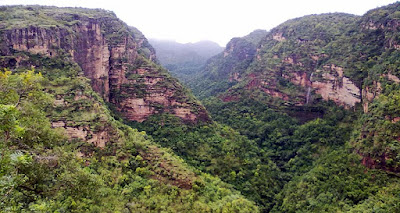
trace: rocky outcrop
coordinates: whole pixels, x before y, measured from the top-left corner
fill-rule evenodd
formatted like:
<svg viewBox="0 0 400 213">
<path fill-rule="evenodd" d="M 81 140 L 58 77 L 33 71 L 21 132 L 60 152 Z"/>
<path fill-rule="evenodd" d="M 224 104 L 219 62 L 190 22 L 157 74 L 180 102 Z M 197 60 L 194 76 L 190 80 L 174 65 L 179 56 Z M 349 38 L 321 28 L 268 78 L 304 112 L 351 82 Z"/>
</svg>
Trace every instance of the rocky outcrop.
<svg viewBox="0 0 400 213">
<path fill-rule="evenodd" d="M 372 85 L 366 86 L 366 87 L 362 89 L 363 108 L 364 113 L 368 113 L 369 109 L 369 103 L 371 103 L 374 99 L 378 97 L 382 90 L 381 83 L 377 81 L 373 81 Z"/>
<path fill-rule="evenodd" d="M 359 153 L 359 154 L 362 158 L 361 163 L 366 167 L 372 169 L 380 169 L 388 172 L 399 173 L 400 171 L 400 167 L 395 167 L 391 165 L 390 164 L 392 158 L 393 160 L 393 156 L 389 156 L 389 155 L 385 153 L 380 156 L 376 157 L 377 156 L 372 157 L 367 154 L 364 155 L 364 154 Z"/>
<path fill-rule="evenodd" d="M 52 123 L 52 127 L 55 128 L 60 128 L 64 129 L 67 136 L 71 139 L 79 139 L 87 142 L 94 145 L 95 146 L 103 148 L 109 140 L 109 131 L 105 129 L 96 131 L 91 130 L 90 126 L 86 126 L 76 125 L 75 126 L 73 122 L 67 122 L 60 120 L 62 121 L 53 121 Z"/>
<path fill-rule="evenodd" d="M 322 80 L 320 81 L 311 82 L 311 87 L 314 88 L 316 93 L 321 95 L 324 100 L 332 100 L 339 105 L 347 107 L 354 107 L 356 103 L 361 102 L 361 96 L 360 89 L 348 78 L 343 76 L 343 68 L 333 65 L 329 66 L 324 66 L 325 70 L 326 69 L 330 71 L 322 73 Z"/>
<path fill-rule="evenodd" d="M 321 95 L 324 100 L 332 100 L 339 105 L 348 106 L 354 107 L 353 106 L 361 101 L 360 96 L 360 89 L 351 81 L 345 77 L 341 78 L 342 82 L 341 84 L 334 76 L 328 74 L 324 74 L 323 77 L 326 82 L 319 82 L 317 81 L 312 83 L 312 88 L 316 88 L 316 93 Z"/>
<path fill-rule="evenodd" d="M 283 35 L 283 33 L 281 32 L 277 33 L 276 33 L 272 35 L 272 38 L 277 41 L 282 42 L 280 41 L 285 41 L 286 39 Z"/>
<path fill-rule="evenodd" d="M 331 43 L 338 39 L 338 35 L 345 33 L 348 28 L 353 27 L 360 18 L 349 14 L 336 13 L 332 14 L 312 15 L 290 20 L 273 29 L 267 33 L 253 45 L 255 52 L 251 58 L 241 57 L 251 63 L 240 63 L 241 71 L 230 70 L 226 72 L 227 68 L 234 66 L 240 58 L 231 63 L 225 59 L 231 56 L 247 56 L 239 53 L 246 52 L 244 48 L 237 44 L 238 39 L 233 39 L 224 52 L 224 60 L 219 60 L 219 66 L 213 66 L 213 71 L 217 70 L 219 75 L 229 79 L 230 84 L 226 84 L 228 88 L 219 96 L 224 100 L 230 100 L 240 94 L 256 94 L 254 98 L 259 99 L 259 94 L 263 94 L 267 97 L 284 100 L 276 102 L 283 105 L 300 107 L 316 103 L 320 100 L 333 101 L 339 105 L 350 108 L 361 102 L 360 82 L 355 82 L 356 79 L 349 79 L 351 75 L 345 76 L 343 68 L 338 66 L 344 60 L 335 60 L 338 55 L 336 46 L 332 48 Z M 318 29 L 314 26 L 319 22 Z M 240 90 L 249 90 L 241 93 Z M 243 36 L 242 40 L 247 40 Z"/>
<path fill-rule="evenodd" d="M 334 101 L 337 104 L 343 106 L 347 108 L 352 107 L 361 102 L 361 93 L 359 88 L 348 78 L 343 75 L 343 68 L 333 64 L 331 65 L 325 65 L 322 70 L 316 70 L 310 74 L 307 74 L 307 72 L 294 72 L 289 75 L 285 75 L 281 76 L 288 80 L 292 83 L 301 86 L 308 89 L 304 97 L 308 99 L 312 90 L 316 94 L 321 95 L 322 99 L 327 101 L 330 100 Z M 290 60 L 286 59 L 286 61 L 294 62 L 292 58 Z"/>
<path fill-rule="evenodd" d="M 369 109 L 369 104 L 373 102 L 374 99 L 378 98 L 382 91 L 382 83 L 379 81 L 375 80 L 369 85 L 364 87 L 362 90 L 363 109 L 364 113 L 368 113 Z M 380 76 L 380 80 L 389 81 L 387 82 L 399 84 L 400 83 L 400 79 L 396 76 L 392 74 L 388 73 L 389 74 L 383 74 Z"/>
<path fill-rule="evenodd" d="M 82 69 L 85 76 L 90 79 L 93 90 L 100 94 L 105 100 L 116 105 L 116 107 L 127 119 L 142 122 L 151 115 L 158 113 L 167 112 L 174 114 L 185 121 L 192 122 L 209 119 L 207 113 L 204 108 L 190 97 L 181 85 L 154 62 L 155 52 L 141 33 L 135 28 L 130 27 L 116 18 L 114 14 L 103 10 L 99 16 L 86 15 L 81 13 L 72 15 L 76 22 L 70 25 L 61 25 L 52 27 L 42 26 L 38 23 L 23 27 L 7 26 L 6 30 L 1 31 L 2 38 L 1 56 L 13 56 L 15 52 L 27 52 L 53 58 L 57 58 L 77 63 Z M 48 13 L 47 16 L 63 24 L 63 16 L 70 17 L 69 13 L 56 15 Z M 15 62 L 13 66 L 21 65 L 19 58 L 15 56 Z"/>
</svg>

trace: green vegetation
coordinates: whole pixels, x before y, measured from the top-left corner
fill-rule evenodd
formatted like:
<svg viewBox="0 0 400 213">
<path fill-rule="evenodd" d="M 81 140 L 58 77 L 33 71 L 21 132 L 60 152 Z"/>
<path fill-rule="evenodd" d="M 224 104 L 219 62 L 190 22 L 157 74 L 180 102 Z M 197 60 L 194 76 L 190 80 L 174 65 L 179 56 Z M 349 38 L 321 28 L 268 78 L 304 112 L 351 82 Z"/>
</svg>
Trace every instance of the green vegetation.
<svg viewBox="0 0 400 213">
<path fill-rule="evenodd" d="M 43 6 L 34 5 L 26 7 L 18 6 L 5 6 L 1 7 L 0 12 L 0 19 L 2 23 L 2 29 L 21 29 L 26 27 L 35 26 L 40 26 L 44 28 L 50 28 L 61 27 L 63 28 L 72 26 L 79 23 L 79 19 L 84 18 L 98 18 L 115 17 L 114 12 L 98 9 L 90 10 L 83 8 L 63 8 Z"/>
<path fill-rule="evenodd" d="M 273 198 L 282 186 L 280 179 L 279 170 L 273 162 L 259 150 L 257 144 L 227 126 L 216 123 L 209 124 L 189 125 L 183 125 L 179 119 L 174 116 L 165 115 L 162 117 L 154 116 L 142 123 L 130 122 L 131 126 L 147 132 L 162 146 L 170 148 L 178 155 L 184 158 L 186 162 L 204 172 L 216 175 L 225 181 L 233 185 L 244 194 L 261 205 L 262 210 L 266 210 L 271 208 L 273 204 Z"/>
<path fill-rule="evenodd" d="M 245 38 L 233 39 L 226 49 L 224 53 L 210 59 L 202 73 L 188 84 L 202 101 L 216 122 L 223 128 L 230 127 L 252 143 L 255 162 L 257 157 L 261 160 L 257 167 L 264 166 L 266 174 L 273 174 L 275 185 L 263 185 L 275 195 L 258 196 L 258 190 L 262 189 L 257 183 L 269 177 L 258 179 L 256 175 L 243 184 L 218 173 L 213 173 L 230 183 L 260 205 L 262 211 L 283 212 L 394 212 L 398 211 L 396 204 L 398 188 L 399 154 L 398 143 L 399 131 L 398 96 L 398 34 L 396 28 L 398 22 L 395 13 L 400 7 L 396 4 L 374 10 L 361 17 L 344 14 L 328 14 L 307 16 L 288 21 L 269 32 L 254 43 L 260 49 L 249 58 L 241 58 L 241 53 L 251 53 L 251 43 Z M 364 97 L 364 102 L 369 102 L 368 113 L 361 113 L 361 105 L 356 105 L 353 112 L 339 108 L 332 103 L 323 102 L 321 98 L 311 92 L 313 105 L 297 106 L 304 103 L 307 87 L 294 84 L 291 80 L 297 78 L 294 74 L 304 74 L 309 78 L 313 72 L 313 81 L 323 81 L 324 72 L 336 76 L 340 73 L 331 68 L 332 64 L 343 68 L 345 76 L 350 78 L 358 87 L 369 90 L 369 98 Z M 194 146 L 195 153 L 185 152 L 191 149 L 177 145 L 182 139 L 163 134 L 161 130 L 146 130 L 158 140 L 167 142 L 163 146 L 170 147 L 194 166 L 199 164 L 191 158 L 201 152 L 199 146 Z M 193 128 L 181 133 L 187 135 L 200 130 Z M 271 90 L 277 93 L 280 99 L 272 97 Z M 253 187 L 256 192 L 246 192 L 247 187 Z M 220 153 L 224 153 L 223 149 L 214 146 Z M 378 205 L 372 208 L 374 201 Z M 219 127 L 213 127 L 214 132 Z"/>
<path fill-rule="evenodd" d="M 337 149 L 322 157 L 318 160 L 310 171 L 299 177 L 295 178 L 285 186 L 284 190 L 278 195 L 281 203 L 274 208 L 273 212 L 395 212 L 399 211 L 399 207 L 395 204 L 400 200 L 394 196 L 398 193 L 399 179 L 388 176 L 384 171 L 370 170 L 366 170 L 363 166 L 359 164 L 360 157 L 343 149 Z M 394 187 L 392 191 L 388 189 Z M 375 205 L 370 205 L 375 202 Z M 378 201 L 379 198 L 383 199 Z"/>
<path fill-rule="evenodd" d="M 85 78 L 73 77 L 67 80 L 61 80 L 69 77 L 64 76 L 50 80 L 52 73 L 43 76 L 32 71 L 14 74 L 7 70 L 0 73 L 0 115 L 1 167 L 0 171 L 1 197 L 0 207 L 6 211 L 58 211 L 79 212 L 128 211 L 214 211 L 218 212 L 229 211 L 253 212 L 258 210 L 253 204 L 236 193 L 232 187 L 209 175 L 198 172 L 184 164 L 182 160 L 172 155 L 166 150 L 157 147 L 144 133 L 130 128 L 111 118 L 101 99 L 90 88 Z M 80 128 L 90 124 L 89 130 L 94 134 L 104 131 L 111 135 L 103 148 L 87 143 L 84 138 L 77 137 L 71 141 L 66 139 L 64 128 L 51 129 L 51 124 L 60 120 L 69 124 L 68 128 Z M 62 97 L 65 102 L 61 105 L 53 105 L 54 97 Z M 89 94 L 85 102 L 77 99 Z M 83 89 L 84 93 L 80 93 L 78 88 Z"/>
<path fill-rule="evenodd" d="M 0 73 L 0 210 L 7 212 L 262 212 L 399 212 L 400 131 L 399 38 L 398 34 L 400 2 L 376 9 L 361 17 L 339 13 L 307 16 L 287 21 L 269 32 L 256 31 L 245 37 L 232 39 L 224 52 L 210 59 L 204 69 L 200 70 L 201 63 L 181 63 L 180 56 L 174 59 L 174 70 L 182 74 L 209 112 L 212 120 L 184 124 L 180 118 L 168 113 L 160 102 L 151 103 L 151 107 L 162 113 L 153 114 L 142 122 L 132 122 L 124 120 L 113 104 L 105 102 L 90 86 L 90 81 L 61 47 L 53 58 L 26 52 L 1 50 L 0 65 L 5 68 Z M 201 104 L 163 68 L 154 62 L 154 51 L 140 31 L 122 23 L 109 11 L 74 8 L 33 7 L 12 7 L 1 7 L 2 30 L 40 26 L 48 30 L 66 29 L 84 19 L 103 19 L 104 36 L 113 48 L 128 34 L 139 44 L 134 62 L 126 65 L 125 78 L 135 83 L 124 83 L 112 89 L 116 103 L 131 94 L 142 99 L 152 92 L 174 89 L 171 99 L 187 106 L 197 114 L 202 108 Z M 363 90 L 363 103 L 354 105 L 350 110 L 327 101 L 311 91 L 312 99 L 309 104 L 304 102 L 309 82 L 298 83 L 300 74 L 310 79 L 313 72 L 314 81 L 322 82 L 327 74 L 334 76 L 335 86 L 343 87 L 342 75 L 347 77 Z M 128 62 L 128 55 L 115 59 L 116 67 Z M 150 88 L 144 83 L 153 79 Z M 331 67 L 342 67 L 339 71 Z"/>
<path fill-rule="evenodd" d="M 400 162 L 399 164 L 400 153 L 399 140 L 400 126 L 398 118 L 400 117 L 399 107 L 400 101 L 399 85 L 388 82 L 384 84 L 384 88 L 381 95 L 372 102 L 369 107 L 369 112 L 361 116 L 355 129 L 353 135 L 352 146 L 361 154 L 369 158 L 374 159 L 370 166 L 397 172 L 400 171 Z"/>
<path fill-rule="evenodd" d="M 150 39 L 150 43 L 155 49 L 157 54 L 157 58 L 163 66 L 169 70 L 171 74 L 175 76 L 184 83 L 186 83 L 191 79 L 195 77 L 202 69 L 206 62 L 209 58 L 221 52 L 224 49 L 217 44 L 213 42 L 209 41 L 202 41 L 194 43 L 181 44 L 173 41 L 163 40 Z"/>
<path fill-rule="evenodd" d="M 133 127 L 144 130 L 163 146 L 171 149 L 191 165 L 196 167 L 205 172 L 217 175 L 223 180 L 231 184 L 248 198 L 257 202 L 261 210 L 265 212 L 293 212 L 350 211 L 359 212 L 366 211 L 373 201 L 377 199 L 391 187 L 398 184 L 398 178 L 379 170 L 369 170 L 360 164 L 361 157 L 351 152 L 350 145 L 354 123 L 357 115 L 351 112 L 332 106 L 326 108 L 323 119 L 312 120 L 303 124 L 279 110 L 270 108 L 264 104 L 250 99 L 244 99 L 237 102 L 222 102 L 212 97 L 204 102 L 214 119 L 220 123 L 192 125 L 184 125 L 174 116 L 154 117 L 142 123 L 129 123 Z M 396 211 L 395 202 L 400 201 L 395 196 L 395 191 L 390 191 L 391 199 L 382 201 L 380 208 L 390 211 Z"/>
<path fill-rule="evenodd" d="M 237 83 L 244 73 L 244 72 L 253 60 L 256 53 L 258 42 L 266 35 L 266 31 L 261 30 L 257 30 L 242 38 L 234 38 L 228 43 L 225 51 L 208 60 L 204 68 L 201 72 L 195 73 L 187 83 L 197 97 L 202 99 L 222 93 L 237 84 Z"/>
</svg>

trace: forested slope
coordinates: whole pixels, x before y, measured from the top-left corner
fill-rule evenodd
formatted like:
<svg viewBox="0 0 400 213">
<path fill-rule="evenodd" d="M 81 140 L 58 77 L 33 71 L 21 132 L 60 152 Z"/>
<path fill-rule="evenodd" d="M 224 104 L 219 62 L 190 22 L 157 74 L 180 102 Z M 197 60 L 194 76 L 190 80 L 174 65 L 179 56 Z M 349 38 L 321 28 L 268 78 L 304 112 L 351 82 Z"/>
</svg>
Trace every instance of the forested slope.
<svg viewBox="0 0 400 213">
<path fill-rule="evenodd" d="M 111 211 L 122 212 L 243 212 L 257 212 L 258 208 L 254 203 L 245 198 L 230 185 L 187 164 L 170 150 L 162 148 L 147 134 L 123 124 L 123 118 L 142 121 L 151 116 L 122 106 L 120 102 L 127 98 L 149 100 L 157 103 L 164 98 L 153 98 L 160 93 L 176 101 L 172 103 L 159 103 L 153 114 L 167 114 L 182 123 L 208 122 L 209 118 L 203 107 L 174 79 L 169 77 L 165 70 L 152 61 L 152 51 L 139 31 L 133 28 L 124 28 L 124 24 L 108 11 L 76 8 L 32 7 L 1 7 L 1 47 L 0 98 L 0 210 L 6 212 L 107 212 Z M 121 85 L 118 79 L 134 92 L 127 94 L 117 90 Z M 102 25 L 111 22 L 114 27 L 123 27 L 119 31 L 109 28 L 102 32 Z M 136 73 L 134 82 L 125 80 L 129 70 Z M 145 81 L 142 88 L 134 88 L 138 82 Z M 203 112 L 203 120 L 196 117 Z M 122 117 L 112 117 L 119 112 Z M 99 53 L 97 47 L 105 47 Z M 148 106 L 143 100 L 142 107 Z M 102 63 L 103 58 L 109 62 Z M 117 74 L 122 78 L 115 78 Z"/>
<path fill-rule="evenodd" d="M 1 189 L 0 207 L 9 211 L 37 211 L 100 212 L 112 210 L 124 212 L 320 212 L 399 212 L 399 107 L 398 40 L 400 2 L 367 12 L 363 17 L 339 13 L 306 16 L 290 20 L 267 32 L 258 30 L 245 37 L 232 39 L 224 52 L 208 60 L 207 64 L 189 84 L 204 106 L 157 62 L 153 49 L 142 34 L 135 28 L 129 27 L 107 11 L 76 8 L 34 7 L 1 7 L 1 57 L 0 91 Z"/>
<path fill-rule="evenodd" d="M 307 16 L 290 20 L 269 31 L 257 44 L 255 54 L 242 54 L 249 57 L 245 60 L 234 60 L 230 62 L 223 59 L 235 56 L 235 53 L 247 53 L 249 45 L 229 47 L 225 50 L 225 54 L 211 58 L 202 75 L 193 81 L 192 88 L 194 92 L 203 102 L 214 120 L 231 127 L 256 143 L 262 154 L 272 160 L 278 168 L 282 188 L 273 200 L 272 209 L 264 208 L 263 211 L 284 212 L 334 212 L 339 211 L 362 212 L 394 212 L 399 211 L 396 205 L 399 185 L 398 172 L 399 119 L 397 113 L 399 84 L 398 63 L 399 3 L 372 10 L 362 16 L 337 13 Z M 202 82 L 208 82 L 203 86 L 198 86 Z"/>
</svg>

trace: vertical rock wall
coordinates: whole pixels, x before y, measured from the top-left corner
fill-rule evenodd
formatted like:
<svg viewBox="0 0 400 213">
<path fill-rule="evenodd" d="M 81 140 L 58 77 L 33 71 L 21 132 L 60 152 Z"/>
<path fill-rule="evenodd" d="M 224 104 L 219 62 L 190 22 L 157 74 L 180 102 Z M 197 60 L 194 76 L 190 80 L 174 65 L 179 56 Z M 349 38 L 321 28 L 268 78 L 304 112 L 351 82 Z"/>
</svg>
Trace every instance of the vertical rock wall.
<svg viewBox="0 0 400 213">
<path fill-rule="evenodd" d="M 125 24 L 116 18 L 95 18 L 80 17 L 79 22 L 71 26 L 44 28 L 33 26 L 20 29 L 6 30 L 2 32 L 3 40 L 1 51 L 2 56 L 12 56 L 17 51 L 39 54 L 48 57 L 61 57 L 66 60 L 74 61 L 81 67 L 85 76 L 90 79 L 93 90 L 100 94 L 107 101 L 113 103 L 116 107 L 127 119 L 141 122 L 145 120 L 151 115 L 165 112 L 174 114 L 187 122 L 208 121 L 209 117 L 204 107 L 190 97 L 181 85 L 153 61 L 155 57 L 154 50 L 150 49 L 150 53 L 144 54 L 138 53 L 143 50 L 142 46 L 146 44 L 146 39 L 138 32 L 134 32 Z"/>
</svg>

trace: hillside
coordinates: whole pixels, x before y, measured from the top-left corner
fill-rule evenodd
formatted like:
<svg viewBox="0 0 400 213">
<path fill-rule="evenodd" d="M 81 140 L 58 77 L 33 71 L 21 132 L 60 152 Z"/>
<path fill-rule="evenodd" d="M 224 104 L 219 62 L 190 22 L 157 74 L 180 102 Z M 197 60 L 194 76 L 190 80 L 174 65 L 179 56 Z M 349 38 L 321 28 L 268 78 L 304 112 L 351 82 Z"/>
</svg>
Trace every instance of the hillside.
<svg viewBox="0 0 400 213">
<path fill-rule="evenodd" d="M 400 4 L 396 3 L 372 10 L 362 16 L 358 16 L 340 13 L 311 15 L 289 20 L 266 33 L 253 48 L 244 42 L 245 38 L 231 40 L 224 53 L 211 58 L 202 73 L 189 84 L 195 95 L 201 99 L 215 121 L 229 126 L 257 143 L 258 147 L 278 166 L 284 187 L 274 199 L 275 203 L 271 211 L 276 212 L 335 212 L 339 211 L 364 212 L 375 205 L 376 211 L 396 212 L 393 197 L 398 191 L 399 120 L 398 107 L 399 76 L 398 69 L 399 51 L 398 44 L 399 22 L 398 16 Z"/>
<path fill-rule="evenodd" d="M 127 26 L 108 11 L 76 8 L 63 8 L 32 6 L 0 7 L 1 27 L 0 120 L 0 180 L 1 190 L 0 210 L 7 212 L 157 212 L 165 211 L 180 212 L 234 211 L 257 212 L 258 208 L 253 202 L 246 199 L 230 185 L 187 164 L 170 150 L 162 148 L 148 135 L 122 123 L 123 118 L 139 123 L 144 122 L 152 116 L 169 115 L 181 124 L 208 121 L 208 116 L 203 107 L 174 79 L 154 61 L 153 49 L 138 30 Z M 127 106 L 126 102 L 144 109 L 158 109 L 146 115 L 134 107 Z M 117 112 L 124 117 L 112 117 Z"/>
<path fill-rule="evenodd" d="M 202 98 L 209 96 L 215 95 L 226 90 L 234 85 L 239 81 L 240 75 L 250 64 L 253 60 L 257 50 L 258 42 L 268 33 L 264 30 L 257 30 L 244 37 L 240 38 L 233 38 L 227 45 L 224 51 L 208 60 L 206 66 L 198 74 L 193 76 L 193 78 L 189 80 L 187 84 L 190 86 L 197 97 Z"/>
<path fill-rule="evenodd" d="M 194 43 L 188 43 L 184 44 L 173 41 L 164 40 L 150 39 L 149 41 L 156 51 L 157 58 L 163 66 L 169 70 L 172 74 L 185 83 L 190 79 L 197 75 L 197 74 L 202 68 L 208 59 L 217 54 L 222 52 L 223 48 L 216 43 L 209 41 L 201 41 Z"/>
<path fill-rule="evenodd" d="M 159 64 L 157 44 L 153 48 L 140 31 L 123 23 L 110 11 L 95 9 L 24 6 L 0 7 L 0 186 L 0 209 L 10 212 L 38 211 L 65 212 L 377 212 L 399 212 L 400 173 L 400 110 L 399 62 L 400 2 L 374 9 L 361 16 L 339 13 L 310 15 L 289 20 L 269 31 L 257 30 L 244 37 L 232 39 L 224 50 L 206 61 L 202 69 L 196 65 L 196 72 L 188 71 L 183 78 L 201 103 Z M 194 62 L 214 45 L 205 49 L 170 42 L 174 49 L 187 53 L 180 55 L 176 52 L 166 54 L 175 66 L 186 60 Z"/>
<path fill-rule="evenodd" d="M 395 112 L 388 109 L 393 103 L 387 103 L 384 110 L 382 105 L 386 96 L 390 97 L 394 102 L 399 81 L 398 66 L 398 22 L 397 15 L 398 3 L 370 11 L 362 17 L 344 14 L 328 14 L 307 16 L 288 21 L 271 30 L 258 45 L 257 53 L 246 61 L 235 60 L 224 67 L 234 66 L 243 68 L 231 74 L 220 67 L 223 63 L 212 63 L 219 58 L 215 56 L 204 71 L 206 76 L 215 73 L 220 76 L 220 80 L 210 83 L 209 94 L 219 97 L 223 101 L 237 101 L 244 97 L 250 97 L 257 101 L 261 101 L 273 108 L 283 108 L 290 114 L 306 120 L 322 116 L 324 109 L 325 101 L 331 101 L 337 105 L 346 108 L 363 109 L 364 117 L 375 116 L 370 107 L 372 102 L 375 111 L 378 106 L 383 117 L 395 123 L 398 116 Z M 397 152 L 388 151 L 386 147 L 380 147 L 378 153 L 369 152 L 366 156 L 374 156 L 379 158 L 380 164 L 386 165 L 382 156 L 396 156 Z M 192 90 L 200 97 L 204 98 L 195 85 Z M 194 79 L 198 82 L 213 80 L 218 78 Z M 355 144 L 359 153 L 363 152 L 359 144 Z M 300 111 L 306 111 L 306 117 L 296 112 Z M 222 81 L 229 81 L 230 84 L 218 83 Z M 246 48 L 238 48 L 242 51 L 246 52 Z M 398 134 L 393 132 L 393 139 Z M 221 85 L 225 85 L 221 91 Z"/>
<path fill-rule="evenodd" d="M 150 115 L 164 113 L 173 113 L 187 122 L 208 121 L 208 115 L 204 109 L 182 86 L 177 80 L 171 77 L 166 70 L 154 62 L 155 58 L 155 52 L 146 39 L 137 29 L 128 26 L 117 18 L 112 12 L 101 10 L 90 10 L 69 8 L 65 9 L 35 6 L 36 7 L 5 7 L 1 12 L 2 27 L 0 32 L 2 40 L 1 47 L 1 55 L 5 56 L 1 62 L 2 66 L 12 68 L 23 66 L 39 66 L 41 61 L 30 62 L 26 60 L 38 54 L 51 58 L 76 62 L 82 69 L 85 76 L 91 80 L 92 88 L 103 97 L 105 101 L 112 103 L 119 112 L 127 119 L 141 122 L 147 119 Z"/>
</svg>

